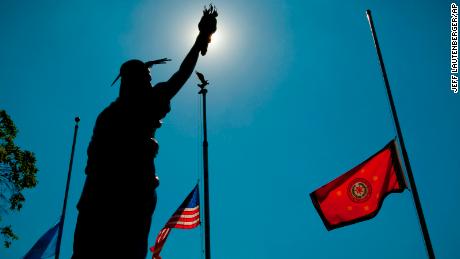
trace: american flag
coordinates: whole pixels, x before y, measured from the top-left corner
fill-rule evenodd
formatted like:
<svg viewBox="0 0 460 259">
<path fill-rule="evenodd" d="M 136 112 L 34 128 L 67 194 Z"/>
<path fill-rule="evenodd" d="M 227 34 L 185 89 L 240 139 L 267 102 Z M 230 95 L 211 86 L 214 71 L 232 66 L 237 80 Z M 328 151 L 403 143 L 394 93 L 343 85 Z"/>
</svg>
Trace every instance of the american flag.
<svg viewBox="0 0 460 259">
<path fill-rule="evenodd" d="M 198 183 L 176 211 L 167 222 L 164 227 L 159 233 L 155 241 L 155 245 L 150 248 L 150 250 L 153 254 L 152 259 L 161 259 L 160 253 L 172 228 L 187 229 L 191 229 L 197 227 L 200 223 L 199 189 Z"/>
</svg>

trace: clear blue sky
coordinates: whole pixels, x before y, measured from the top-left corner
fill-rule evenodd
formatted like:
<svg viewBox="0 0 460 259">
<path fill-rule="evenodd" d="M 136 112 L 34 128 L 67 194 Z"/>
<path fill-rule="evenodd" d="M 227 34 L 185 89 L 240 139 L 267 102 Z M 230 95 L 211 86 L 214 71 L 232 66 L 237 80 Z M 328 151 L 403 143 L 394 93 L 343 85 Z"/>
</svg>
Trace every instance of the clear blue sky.
<svg viewBox="0 0 460 259">
<path fill-rule="evenodd" d="M 386 199 L 380 212 L 374 219 L 329 232 L 325 229 L 307 194 L 361 162 L 380 149 L 396 135 L 393 125 L 378 61 L 365 13 L 366 8 L 372 11 L 410 159 L 433 243 L 438 258 L 458 258 L 459 236 L 460 132 L 460 96 L 450 91 L 450 1 L 258 1 L 216 1 L 219 10 L 217 38 L 205 57 L 200 58 L 197 67 L 211 82 L 208 98 L 212 245 L 213 258 L 223 259 L 282 258 L 424 258 L 426 253 L 410 193 L 393 194 Z M 0 258 L 21 258 L 37 239 L 57 221 L 61 212 L 75 115 L 80 115 L 81 119 L 62 247 L 63 258 L 70 257 L 77 212 L 75 207 L 82 189 L 87 148 L 96 116 L 118 95 L 118 87 L 109 87 L 122 62 L 134 58 L 148 60 L 167 57 L 174 61 L 152 69 L 153 83 L 165 80 L 176 70 L 192 43 L 205 1 L 63 1 L 51 0 L 18 2 L 9 0 L 0 2 L 0 32 L 0 108 L 7 110 L 20 130 L 17 141 L 20 146 L 36 153 L 38 164 L 38 187 L 26 192 L 26 203 L 21 213 L 4 217 L 4 222 L 12 224 L 20 238 L 9 250 L 0 247 Z M 201 149 L 200 100 L 197 94 L 196 78 L 192 77 L 173 101 L 172 110 L 157 133 L 161 149 L 156 163 L 161 182 L 158 192 L 159 199 L 151 228 L 150 244 L 154 243 L 156 234 L 193 187 L 201 173 Z M 165 258 L 200 258 L 202 245 L 200 228 L 193 230 L 173 230 L 162 253 Z"/>
</svg>

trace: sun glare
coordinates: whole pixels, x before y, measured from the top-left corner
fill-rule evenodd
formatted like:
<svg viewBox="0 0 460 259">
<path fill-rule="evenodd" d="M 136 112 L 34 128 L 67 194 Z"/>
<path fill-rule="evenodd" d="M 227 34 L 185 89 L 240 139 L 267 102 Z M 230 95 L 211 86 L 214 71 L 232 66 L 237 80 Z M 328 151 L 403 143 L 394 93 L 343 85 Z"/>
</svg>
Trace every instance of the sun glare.
<svg viewBox="0 0 460 259">
<path fill-rule="evenodd" d="M 224 43 L 223 38 L 223 34 L 222 30 L 219 30 L 219 26 L 217 30 L 213 35 L 212 34 L 211 41 L 208 46 L 208 50 L 210 50 L 214 52 L 218 52 L 222 51 L 224 47 L 223 44 Z M 189 35 L 190 35 L 187 41 L 187 45 L 194 42 L 199 32 L 198 28 L 194 27 L 194 28 L 189 30 Z"/>
<path fill-rule="evenodd" d="M 208 46 L 207 56 L 201 64 L 216 64 L 217 61 L 220 65 L 226 64 L 230 64 L 233 60 L 234 62 L 235 54 L 230 55 L 229 53 L 233 53 L 237 49 L 241 49 L 241 34 L 245 29 L 233 30 L 236 26 L 219 16 L 217 19 L 217 30 L 211 37 L 211 41 Z M 195 41 L 200 32 L 198 26 L 199 19 L 191 14 L 186 14 L 181 22 L 176 24 L 176 28 L 177 34 L 174 36 L 178 38 L 177 45 L 178 51 L 181 53 L 188 51 Z"/>
<path fill-rule="evenodd" d="M 216 31 L 212 36 L 211 38 L 211 42 L 210 45 L 219 45 L 220 41 L 221 36 L 220 38 L 221 33 L 220 31 Z"/>
</svg>

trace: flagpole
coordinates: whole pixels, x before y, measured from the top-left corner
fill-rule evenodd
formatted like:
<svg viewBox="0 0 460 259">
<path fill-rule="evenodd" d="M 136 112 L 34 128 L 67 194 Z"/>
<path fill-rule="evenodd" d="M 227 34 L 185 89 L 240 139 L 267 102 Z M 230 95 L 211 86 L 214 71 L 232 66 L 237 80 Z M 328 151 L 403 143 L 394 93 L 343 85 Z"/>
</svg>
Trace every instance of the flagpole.
<svg viewBox="0 0 460 259">
<path fill-rule="evenodd" d="M 210 242 L 210 223 L 209 202 L 209 198 L 208 175 L 208 150 L 207 131 L 206 108 L 206 98 L 207 90 L 203 87 L 198 93 L 202 95 L 203 111 L 203 162 L 204 176 L 203 180 L 204 188 L 204 203 L 205 211 L 204 215 L 205 225 L 205 259 L 211 259 Z"/>
<path fill-rule="evenodd" d="M 76 142 L 79 125 L 78 127 L 78 123 L 80 122 L 80 117 L 75 117 L 75 126 L 74 131 L 73 142 L 71 151 L 71 155 L 69 164 L 68 173 L 65 192 L 64 200 L 63 204 L 63 208 L 59 225 L 59 230 L 57 239 L 56 250 L 55 259 L 59 259 L 60 255 L 60 250 L 63 231 L 67 202 L 68 195 L 70 183 L 72 167 Z"/>
<path fill-rule="evenodd" d="M 402 133 L 399 122 L 390 87 L 383 60 L 377 37 L 370 9 L 366 11 L 369 22 L 371 29 L 372 34 L 383 76 L 388 97 L 390 104 L 391 109 L 402 153 L 412 193 L 413 198 L 415 205 L 419 221 L 422 231 L 428 255 L 430 259 L 434 259 L 435 256 L 424 215 L 421 204 L 416 185 L 409 160 L 409 158 L 405 146 Z"/>
</svg>

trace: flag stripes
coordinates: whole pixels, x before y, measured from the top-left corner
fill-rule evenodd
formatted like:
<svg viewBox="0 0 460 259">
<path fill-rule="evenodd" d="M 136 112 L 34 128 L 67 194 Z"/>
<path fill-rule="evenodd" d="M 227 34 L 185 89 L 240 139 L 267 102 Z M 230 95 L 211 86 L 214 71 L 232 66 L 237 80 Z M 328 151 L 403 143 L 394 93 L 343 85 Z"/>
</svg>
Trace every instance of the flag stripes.
<svg viewBox="0 0 460 259">
<path fill-rule="evenodd" d="M 181 212 L 176 211 L 176 212 L 166 224 L 166 227 L 170 228 L 189 229 L 193 228 L 199 225 L 200 221 L 199 205 L 198 205 L 193 208 L 187 208 L 185 209 Z"/>
<path fill-rule="evenodd" d="M 194 228 L 200 224 L 200 210 L 199 201 L 198 184 L 195 187 L 180 206 L 171 217 L 159 233 L 156 239 L 155 245 L 149 249 L 153 254 L 153 259 L 161 259 L 160 253 L 163 247 L 172 228 L 185 229 L 190 229 Z"/>
</svg>

